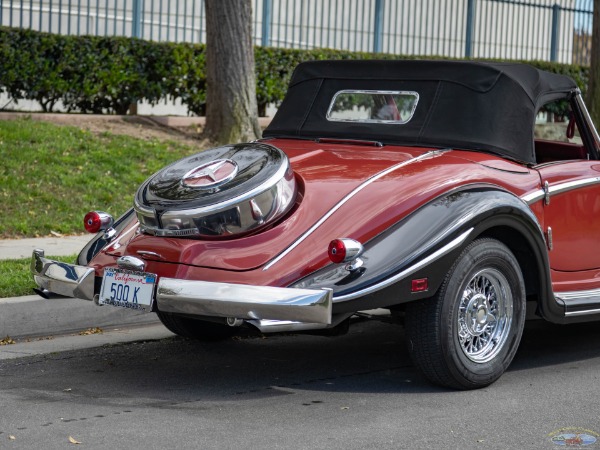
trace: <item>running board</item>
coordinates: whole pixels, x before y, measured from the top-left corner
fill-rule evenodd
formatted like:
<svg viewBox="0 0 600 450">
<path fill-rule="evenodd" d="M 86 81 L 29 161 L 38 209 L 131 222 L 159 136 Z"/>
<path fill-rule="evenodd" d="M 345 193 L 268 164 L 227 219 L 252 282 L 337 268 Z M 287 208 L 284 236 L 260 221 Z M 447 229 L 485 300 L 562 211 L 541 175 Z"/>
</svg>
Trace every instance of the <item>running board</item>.
<svg viewBox="0 0 600 450">
<path fill-rule="evenodd" d="M 573 317 L 591 315 L 600 314 L 600 289 L 594 289 L 596 290 L 564 292 L 557 292 L 554 294 L 557 301 L 563 305 L 565 309 L 565 317 Z"/>
</svg>

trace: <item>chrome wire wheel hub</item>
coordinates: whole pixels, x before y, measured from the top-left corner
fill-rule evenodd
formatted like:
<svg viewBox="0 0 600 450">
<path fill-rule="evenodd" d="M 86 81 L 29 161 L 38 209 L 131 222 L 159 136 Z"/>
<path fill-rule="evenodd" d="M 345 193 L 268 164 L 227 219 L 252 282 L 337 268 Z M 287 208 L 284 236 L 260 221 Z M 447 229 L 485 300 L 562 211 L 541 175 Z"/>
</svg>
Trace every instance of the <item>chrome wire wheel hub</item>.
<svg viewBox="0 0 600 450">
<path fill-rule="evenodd" d="M 491 360 L 499 353 L 506 342 L 511 328 L 513 313 L 513 306 L 512 295 L 509 283 L 505 276 L 496 269 L 487 268 L 478 272 L 467 282 L 463 291 L 458 310 L 458 339 L 460 347 L 467 358 L 476 363 L 484 363 Z"/>
</svg>

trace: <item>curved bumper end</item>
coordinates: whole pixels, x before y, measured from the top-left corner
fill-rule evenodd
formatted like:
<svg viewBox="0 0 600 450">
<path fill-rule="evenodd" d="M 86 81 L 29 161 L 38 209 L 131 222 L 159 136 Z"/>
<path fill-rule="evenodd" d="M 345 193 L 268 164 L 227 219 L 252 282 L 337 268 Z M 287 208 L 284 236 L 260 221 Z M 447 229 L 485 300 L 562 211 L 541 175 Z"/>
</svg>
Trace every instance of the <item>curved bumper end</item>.
<svg viewBox="0 0 600 450">
<path fill-rule="evenodd" d="M 43 290 L 59 295 L 89 300 L 93 300 L 94 292 L 95 272 L 93 268 L 60 262 L 46 259 L 44 250 L 36 249 L 33 252 L 30 270 L 37 285 Z"/>
<path fill-rule="evenodd" d="M 332 291 L 328 289 L 318 290 L 257 286 L 164 278 L 158 284 L 156 297 L 158 310 L 165 312 L 203 316 L 224 317 L 229 317 L 241 319 L 292 321 L 323 324 L 331 324 L 332 318 Z"/>
</svg>

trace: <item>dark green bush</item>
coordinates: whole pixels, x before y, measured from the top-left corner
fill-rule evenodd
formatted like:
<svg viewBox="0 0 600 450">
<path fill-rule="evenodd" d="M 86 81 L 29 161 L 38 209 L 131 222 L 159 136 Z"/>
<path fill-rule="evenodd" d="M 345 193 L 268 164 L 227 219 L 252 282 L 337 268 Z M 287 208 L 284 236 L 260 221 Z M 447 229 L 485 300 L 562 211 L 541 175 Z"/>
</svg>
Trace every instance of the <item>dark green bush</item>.
<svg viewBox="0 0 600 450">
<path fill-rule="evenodd" d="M 4 92 L 15 102 L 25 99 L 38 101 L 44 111 L 52 111 L 60 100 L 67 110 L 89 113 L 110 113 L 125 114 L 131 104 L 142 101 L 153 104 L 166 99 L 180 99 L 191 114 L 204 115 L 206 96 L 205 59 L 204 46 L 200 44 L 174 43 L 160 43 L 120 37 L 62 36 L 21 29 L 0 27 L 0 92 Z M 268 103 L 280 104 L 284 96 L 293 70 L 300 62 L 311 60 L 338 59 L 441 59 L 437 57 L 364 53 L 326 49 L 303 50 L 257 47 L 255 51 L 258 111 L 264 114 Z M 539 61 L 526 61 L 531 65 L 546 70 L 571 76 L 578 84 L 583 93 L 586 89 L 589 73 L 588 67 Z"/>
</svg>

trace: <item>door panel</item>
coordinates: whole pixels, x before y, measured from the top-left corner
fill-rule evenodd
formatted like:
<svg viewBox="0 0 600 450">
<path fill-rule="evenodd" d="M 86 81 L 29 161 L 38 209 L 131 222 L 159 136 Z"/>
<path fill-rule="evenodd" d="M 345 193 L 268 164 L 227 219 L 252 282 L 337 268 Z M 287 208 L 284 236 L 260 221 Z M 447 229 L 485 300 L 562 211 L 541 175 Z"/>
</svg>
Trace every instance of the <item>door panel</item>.
<svg viewBox="0 0 600 450">
<path fill-rule="evenodd" d="M 550 203 L 544 206 L 544 224 L 546 231 L 551 228 L 552 249 L 549 253 L 551 269 L 558 271 L 582 271 L 600 268 L 600 166 L 597 161 L 580 160 L 554 163 L 537 167 L 541 177 L 542 185 L 548 181 L 550 196 Z"/>
</svg>

